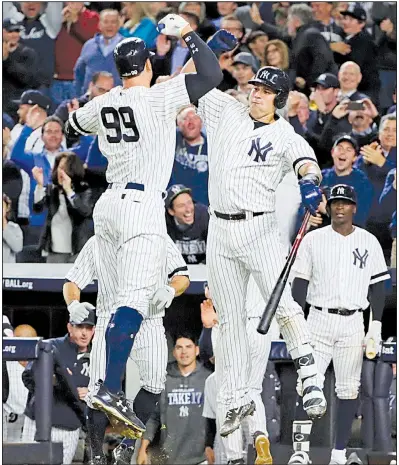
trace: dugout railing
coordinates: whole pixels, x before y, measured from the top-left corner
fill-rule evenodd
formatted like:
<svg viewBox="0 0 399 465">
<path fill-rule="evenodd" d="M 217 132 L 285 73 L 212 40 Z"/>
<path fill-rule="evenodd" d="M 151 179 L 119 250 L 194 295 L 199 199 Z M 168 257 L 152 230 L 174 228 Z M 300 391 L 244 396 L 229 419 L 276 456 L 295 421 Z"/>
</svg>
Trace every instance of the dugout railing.
<svg viewBox="0 0 399 465">
<path fill-rule="evenodd" d="M 3 338 L 3 361 L 28 361 L 37 360 L 37 370 L 35 370 L 35 413 L 36 427 L 35 442 L 15 443 L 11 443 L 3 442 L 3 463 L 9 465 L 45 465 L 49 464 L 56 465 L 61 465 L 63 461 L 63 450 L 62 443 L 53 443 L 51 439 L 52 417 L 53 389 L 53 379 L 54 359 L 52 345 L 41 338 Z"/>
</svg>

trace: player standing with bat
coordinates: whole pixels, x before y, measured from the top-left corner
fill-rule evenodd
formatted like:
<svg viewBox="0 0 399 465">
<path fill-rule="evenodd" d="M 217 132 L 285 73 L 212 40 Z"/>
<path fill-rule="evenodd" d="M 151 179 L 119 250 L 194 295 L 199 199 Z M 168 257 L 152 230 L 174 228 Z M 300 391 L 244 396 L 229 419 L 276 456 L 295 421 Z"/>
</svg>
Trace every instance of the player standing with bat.
<svg viewBox="0 0 399 465">
<path fill-rule="evenodd" d="M 313 150 L 301 136 L 297 135 L 290 124 L 275 113 L 285 106 L 290 88 L 288 75 L 280 69 L 272 67 L 262 67 L 249 83 L 254 86 L 251 92 L 249 109 L 232 97 L 214 89 L 199 100 L 198 111 L 204 122 L 208 137 L 210 217 L 207 250 L 208 282 L 215 306 L 218 310 L 220 324 L 219 353 L 216 363 L 222 381 L 218 395 L 218 415 L 221 426 L 220 435 L 227 436 L 238 428 L 242 419 L 253 412 L 255 407 L 249 391 L 249 377 L 251 369 L 250 348 L 246 331 L 247 318 L 244 304 L 249 276 L 252 274 L 265 300 L 269 298 L 285 260 L 284 250 L 280 241 L 275 211 L 275 191 L 285 174 L 293 170 L 298 177 L 303 202 L 310 211 L 315 213 L 322 197 L 318 186 L 322 176 Z M 310 336 L 302 310 L 292 297 L 287 288 L 282 294 L 276 315 L 282 333 L 305 387 L 304 403 L 308 416 L 316 419 L 325 413 L 326 405 L 313 356 Z M 184 67 L 183 72 L 193 71 L 192 62 Z"/>
<path fill-rule="evenodd" d="M 352 423 L 356 412 L 364 348 L 371 345 L 372 340 L 378 354 L 381 343 L 381 321 L 385 300 L 385 286 L 384 281 L 390 278 L 381 246 L 375 236 L 361 228 L 353 226 L 353 217 L 356 212 L 356 197 L 354 189 L 349 185 L 340 184 L 333 187 L 327 203 L 327 211 L 331 217 L 331 225 L 311 232 L 305 236 L 299 249 L 297 258 L 293 266 L 294 280 L 292 286 L 292 292 L 296 301 L 304 308 L 306 301 L 311 305 L 307 321 L 314 347 L 315 362 L 324 382 L 324 374 L 332 359 L 334 365 L 336 384 L 335 388 L 338 399 L 336 419 L 335 445 L 331 455 L 330 465 L 342 465 L 346 463 L 346 447 L 350 436 Z M 313 422 L 307 418 L 299 400 L 293 427 L 293 444 L 294 452 L 288 464 L 309 464 L 309 438 Z M 373 320 L 370 324 L 368 334 L 364 337 L 363 311 L 370 305 L 373 311 Z M 302 396 L 301 382 L 297 388 Z"/>
</svg>

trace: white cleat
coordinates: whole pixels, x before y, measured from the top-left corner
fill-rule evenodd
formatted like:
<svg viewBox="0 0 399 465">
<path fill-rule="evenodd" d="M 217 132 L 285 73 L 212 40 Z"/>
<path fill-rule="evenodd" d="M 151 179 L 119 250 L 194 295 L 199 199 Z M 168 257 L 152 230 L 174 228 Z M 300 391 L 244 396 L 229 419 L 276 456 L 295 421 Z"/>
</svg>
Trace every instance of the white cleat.
<svg viewBox="0 0 399 465">
<path fill-rule="evenodd" d="M 296 451 L 291 457 L 288 463 L 288 465 L 292 465 L 296 464 L 301 465 L 308 465 L 312 464 L 312 463 L 307 452 L 303 451 Z"/>
<path fill-rule="evenodd" d="M 330 465 L 346 465 L 347 461 L 346 454 L 346 450 L 339 450 L 333 449 L 331 454 L 331 458 L 329 464 Z"/>
</svg>

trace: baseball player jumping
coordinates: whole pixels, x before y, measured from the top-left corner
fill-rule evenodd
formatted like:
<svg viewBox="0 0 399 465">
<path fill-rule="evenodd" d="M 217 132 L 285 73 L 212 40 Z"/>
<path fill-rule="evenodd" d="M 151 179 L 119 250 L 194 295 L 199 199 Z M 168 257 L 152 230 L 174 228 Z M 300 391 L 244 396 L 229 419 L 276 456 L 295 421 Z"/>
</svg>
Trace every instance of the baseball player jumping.
<svg viewBox="0 0 399 465">
<path fill-rule="evenodd" d="M 117 45 L 114 51 L 115 62 L 124 85 L 116 87 L 109 92 L 92 100 L 88 104 L 69 115 L 68 131 L 72 129 L 79 134 L 98 134 L 100 150 L 108 160 L 106 176 L 109 187 L 96 204 L 93 216 L 96 234 L 101 252 L 100 259 L 106 268 L 116 263 L 118 288 L 113 321 L 106 333 L 107 353 L 107 365 L 104 383 L 92 400 L 93 406 L 124 422 L 140 434 L 145 429 L 123 397 L 118 394 L 128 358 L 143 319 L 147 316 L 150 301 L 156 289 L 166 255 L 166 230 L 163 198 L 172 170 L 176 140 L 175 121 L 177 113 L 181 107 L 196 101 L 217 85 L 223 78 L 217 59 L 211 50 L 192 30 L 188 23 L 178 15 L 170 14 L 160 21 L 158 28 L 165 35 L 183 38 L 196 65 L 197 73 L 179 76 L 166 82 L 150 87 L 153 72 L 149 52 L 142 40 L 134 37 L 124 40 Z M 82 312 L 88 311 L 81 305 Z"/>
<path fill-rule="evenodd" d="M 375 236 L 361 228 L 353 226 L 353 217 L 356 212 L 356 197 L 354 189 L 350 186 L 341 184 L 333 187 L 327 203 L 327 210 L 331 217 L 331 225 L 308 233 L 304 238 L 293 266 L 294 279 L 292 289 L 295 300 L 304 308 L 306 301 L 311 305 L 307 322 L 314 346 L 314 358 L 323 383 L 325 372 L 332 359 L 336 378 L 335 388 L 338 399 L 335 438 L 335 447 L 332 451 L 330 465 L 342 465 L 346 463 L 346 447 L 350 437 L 352 422 L 355 417 L 363 357 L 363 345 L 367 346 L 374 345 L 377 352 L 381 342 L 381 322 L 385 299 L 385 286 L 384 281 L 390 278 L 381 246 Z M 313 422 L 306 418 L 299 401 L 293 428 L 293 447 L 295 451 L 288 464 L 309 464 L 309 439 Z M 363 312 L 371 303 L 373 318 L 368 333 L 364 336 Z M 298 391 L 302 394 L 300 383 Z"/>
<path fill-rule="evenodd" d="M 104 377 L 106 366 L 106 336 L 114 309 L 114 302 L 117 295 L 117 267 L 115 262 L 105 266 L 100 256 L 103 252 L 95 235 L 84 246 L 73 266 L 67 274 L 63 290 L 64 298 L 68 306 L 71 316 L 79 320 L 82 316 L 79 310 L 81 305 L 88 307 L 86 303 L 80 303 L 81 291 L 96 278 L 98 278 L 97 313 L 97 324 L 91 354 L 89 392 L 85 399 L 88 406 L 87 420 L 93 465 L 104 465 L 108 462 L 103 454 L 103 443 L 108 420 L 104 413 L 92 408 L 92 398 Z M 141 388 L 133 403 L 139 419 L 145 424 L 155 407 L 165 383 L 168 352 L 163 322 L 164 310 L 169 307 L 174 297 L 182 294 L 189 285 L 188 270 L 183 258 L 172 240 L 167 238 L 167 256 L 158 289 L 152 299 L 149 311 L 139 330 L 134 348 L 129 356 L 138 364 L 141 381 Z M 134 451 L 134 440 L 125 440 L 114 452 L 115 464 L 129 463 Z M 122 429 L 122 433 L 131 436 L 131 430 Z"/>
<path fill-rule="evenodd" d="M 272 67 L 262 67 L 250 82 L 254 86 L 251 92 L 249 109 L 232 97 L 214 89 L 199 100 L 199 112 L 204 122 L 208 135 L 210 219 L 207 249 L 207 262 L 209 286 L 220 320 L 219 356 L 216 361 L 222 381 L 218 396 L 219 415 L 223 417 L 221 435 L 226 436 L 238 428 L 242 419 L 253 412 L 255 407 L 249 392 L 249 376 L 251 368 L 250 350 L 246 330 L 246 316 L 244 303 L 249 275 L 253 276 L 267 302 L 284 264 L 285 256 L 279 237 L 275 212 L 275 191 L 284 174 L 292 169 L 299 178 L 299 184 L 303 203 L 314 215 L 322 197 L 319 187 L 321 173 L 313 150 L 301 136 L 297 135 L 290 124 L 276 114 L 276 110 L 285 106 L 289 91 L 289 79 L 285 71 Z M 283 293 L 276 316 L 282 335 L 304 385 L 304 409 L 310 418 L 320 418 L 326 412 L 326 404 L 313 355 L 310 336 L 302 309 L 292 298 L 287 288 Z M 194 66 L 192 60 L 183 68 L 183 72 L 192 71 Z"/>
<path fill-rule="evenodd" d="M 261 316 L 265 307 L 265 302 L 254 279 L 249 277 L 245 306 L 247 317 L 246 331 L 250 343 L 251 371 L 249 378 L 250 393 L 256 407 L 254 414 L 246 417 L 243 421 L 246 443 L 253 443 L 257 454 L 255 465 L 266 465 L 272 463 L 269 441 L 264 439 L 268 434 L 267 429 L 265 409 L 262 399 L 262 385 L 265 374 L 272 341 L 279 339 L 279 329 L 275 319 L 272 320 L 272 324 L 266 336 L 260 335 L 257 331 Z M 231 434 L 223 438 L 220 445 L 218 437 L 216 441 L 218 447 L 224 454 L 228 462 L 237 464 L 244 463 L 243 448 L 243 433 L 240 427 Z M 213 352 L 216 360 L 218 356 L 219 327 L 217 314 L 212 304 L 208 289 L 205 293 L 207 300 L 201 306 L 201 316 L 204 327 L 212 328 L 212 342 Z M 213 419 L 212 412 L 217 410 L 211 407 L 216 405 L 216 398 L 208 394 L 205 401 L 203 416 Z M 221 380 L 216 366 L 214 378 L 207 380 L 205 390 L 214 390 L 210 386 L 215 385 L 217 390 Z M 220 424 L 216 420 L 218 436 L 220 433 Z"/>
</svg>

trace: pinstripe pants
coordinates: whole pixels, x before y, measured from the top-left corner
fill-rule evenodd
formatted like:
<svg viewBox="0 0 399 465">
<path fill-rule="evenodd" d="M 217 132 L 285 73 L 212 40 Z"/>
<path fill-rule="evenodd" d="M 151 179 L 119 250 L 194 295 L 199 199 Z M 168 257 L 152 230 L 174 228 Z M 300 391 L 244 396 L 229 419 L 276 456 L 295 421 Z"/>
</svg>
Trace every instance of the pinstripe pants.
<svg viewBox="0 0 399 465">
<path fill-rule="evenodd" d="M 93 214 L 95 232 L 101 253 L 99 258 L 105 268 L 111 263 L 116 263 L 117 283 L 117 294 L 115 300 L 115 310 L 123 305 L 136 309 L 145 318 L 148 313 L 149 303 L 156 289 L 163 272 L 163 265 L 166 259 L 166 229 L 164 205 L 160 192 L 146 194 L 135 190 L 110 189 L 104 192 L 96 204 Z"/>
<path fill-rule="evenodd" d="M 253 415 L 245 418 L 242 423 L 240 428 L 224 438 L 218 437 L 221 442 L 221 448 L 226 457 L 227 461 L 239 459 L 243 457 L 243 450 L 247 449 L 248 444 L 252 444 L 252 437 L 256 431 L 261 431 L 267 435 L 266 414 L 264 405 L 261 397 L 263 382 L 271 347 L 272 340 L 278 338 L 279 332 L 275 319 L 273 319 L 271 327 L 269 331 L 266 335 L 261 335 L 256 331 L 260 321 L 260 317 L 256 317 L 247 319 L 246 329 L 250 344 L 251 370 L 249 380 L 249 393 L 251 398 L 255 403 L 256 409 Z M 218 420 L 216 424 L 221 425 L 225 418 L 226 410 L 218 408 L 217 413 Z M 218 336 L 211 338 L 214 345 L 215 362 L 217 360 L 218 354 L 217 344 Z M 217 371 L 215 371 L 217 387 L 220 382 Z M 212 328 L 212 336 L 213 334 L 216 328 Z M 220 457 L 225 457 L 222 453 Z"/>
<path fill-rule="evenodd" d="M 168 355 L 167 343 L 162 318 L 144 319 L 135 340 L 134 347 L 131 352 L 130 357 L 137 365 L 139 370 L 141 387 L 154 394 L 158 394 L 164 389 L 166 378 L 166 370 Z M 102 316 L 98 318 L 95 333 L 93 340 L 91 354 L 89 392 L 85 399 L 86 403 L 91 407 L 91 396 L 96 390 L 95 383 L 100 379 L 104 379 L 106 368 L 106 354 L 105 333 L 108 322 L 111 318 Z"/>
<path fill-rule="evenodd" d="M 71 431 L 60 429 L 61 428 L 52 427 L 51 432 L 51 436 L 52 442 L 63 442 L 63 464 L 68 465 L 72 463 L 76 450 L 79 440 L 79 436 L 80 430 L 79 428 L 75 430 Z M 22 437 L 22 442 L 34 442 L 34 439 L 36 431 L 36 426 L 35 421 L 25 416 L 25 419 Z"/>
<path fill-rule="evenodd" d="M 247 318 L 244 303 L 249 276 L 252 274 L 266 302 L 269 298 L 271 293 L 285 262 L 285 254 L 281 243 L 275 215 L 270 213 L 245 221 L 227 221 L 211 216 L 208 233 L 207 250 L 207 258 L 208 280 L 211 294 L 218 312 L 220 325 L 219 342 L 219 355 L 216 359 L 216 368 L 220 373 L 221 381 L 218 397 L 218 403 L 228 409 L 240 407 L 250 402 L 249 383 L 252 365 L 250 346 L 246 329 Z M 276 318 L 289 351 L 303 344 L 311 342 L 302 310 L 292 297 L 288 285 L 282 295 L 276 314 Z"/>
<path fill-rule="evenodd" d="M 363 359 L 364 320 L 362 312 L 358 312 L 350 316 L 344 316 L 328 313 L 324 311 L 317 310 L 311 307 L 307 322 L 312 336 L 312 340 L 314 347 L 314 358 L 317 367 L 324 384 L 324 375 L 332 359 L 333 362 L 336 382 L 335 390 L 338 398 L 343 399 L 357 399 L 360 383 Z"/>
</svg>

